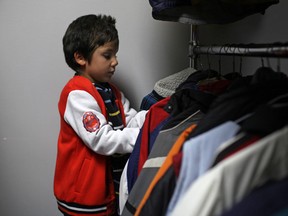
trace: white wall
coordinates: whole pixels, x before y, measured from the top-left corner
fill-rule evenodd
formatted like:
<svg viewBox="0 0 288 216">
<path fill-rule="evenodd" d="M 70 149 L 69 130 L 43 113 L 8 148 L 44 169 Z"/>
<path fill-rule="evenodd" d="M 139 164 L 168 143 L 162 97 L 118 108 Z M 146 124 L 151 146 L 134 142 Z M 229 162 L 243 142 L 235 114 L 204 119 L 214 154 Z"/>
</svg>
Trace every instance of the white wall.
<svg viewBox="0 0 288 216">
<path fill-rule="evenodd" d="M 139 108 L 142 97 L 150 92 L 157 80 L 182 69 L 188 66 L 188 56 L 189 28 L 183 24 L 159 22 L 152 19 L 151 14 L 151 8 L 148 1 L 138 0 L 115 1 L 107 0 L 61 0 L 55 1 L 27 0 L 23 1 L 9 0 L 0 0 L 0 7 L 0 107 L 0 192 L 0 214 L 7 216 L 54 216 L 59 215 L 53 195 L 53 180 L 59 122 L 57 104 L 60 91 L 66 82 L 73 74 L 64 61 L 62 50 L 62 37 L 69 23 L 73 20 L 82 15 L 90 13 L 99 13 L 110 14 L 116 17 L 120 39 L 119 64 L 115 80 L 125 92 L 135 107 Z"/>
<path fill-rule="evenodd" d="M 83 0 L 79 1 L 67 0 L 50 1 L 32 0 L 21 1 L 11 0 L 0 0 L 0 7 L 0 98 L 0 189 L 0 203 L 1 215 L 10 216 L 20 215 L 29 216 L 54 216 L 59 215 L 53 195 L 53 179 L 56 151 L 56 146 L 59 124 L 57 105 L 59 94 L 63 86 L 74 73 L 65 65 L 61 43 L 62 37 L 69 23 L 79 16 L 90 13 L 107 13 L 116 16 L 120 39 L 119 63 L 115 81 L 124 91 L 135 107 L 139 107 L 142 97 L 149 93 L 157 80 L 187 67 L 189 62 L 187 57 L 190 28 L 186 25 L 153 20 L 148 0 L 130 0 L 122 1 L 100 0 Z M 235 23 L 223 26 L 215 25 L 200 26 L 199 35 L 202 43 L 251 43 L 287 41 L 288 37 L 287 18 L 288 1 L 281 0 L 280 4 L 270 7 L 264 16 L 260 15 L 254 15 Z M 287 60 L 281 62 L 287 69 Z M 245 65 L 252 66 L 246 62 L 245 58 Z"/>
</svg>

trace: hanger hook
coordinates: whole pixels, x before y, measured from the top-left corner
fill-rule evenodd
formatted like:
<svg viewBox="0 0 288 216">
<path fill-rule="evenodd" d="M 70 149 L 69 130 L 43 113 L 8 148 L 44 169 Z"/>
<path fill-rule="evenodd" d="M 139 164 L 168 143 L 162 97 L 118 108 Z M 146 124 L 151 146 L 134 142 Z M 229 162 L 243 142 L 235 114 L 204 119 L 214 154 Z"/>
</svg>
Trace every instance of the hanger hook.
<svg viewBox="0 0 288 216">
<path fill-rule="evenodd" d="M 233 60 L 232 65 L 233 63 L 233 73 L 235 73 L 235 68 L 236 62 L 235 58 L 236 50 L 237 46 L 235 44 L 231 45 L 233 46 L 232 55 Z M 231 48 L 232 50 L 232 47 Z"/>
<path fill-rule="evenodd" d="M 209 56 L 209 50 L 210 48 L 212 53 L 212 47 L 211 49 L 212 45 L 210 45 L 209 47 L 208 45 L 206 56 L 207 54 L 207 59 L 208 67 L 209 71 L 211 68 L 211 64 Z"/>
<path fill-rule="evenodd" d="M 268 51 L 271 50 L 272 52 L 273 47 L 271 47 L 267 46 L 266 52 L 267 52 L 266 60 L 267 64 L 267 67 L 271 68 L 270 60 L 269 55 L 270 52 Z"/>
<path fill-rule="evenodd" d="M 224 46 L 223 45 L 220 47 L 219 54 L 219 61 L 218 59 L 219 71 L 218 69 L 219 76 L 222 76 L 222 70 L 221 66 L 223 65 L 221 65 L 222 61 L 221 63 L 222 58 L 221 60 L 222 54 L 222 50 Z"/>
<path fill-rule="evenodd" d="M 242 76 L 242 68 L 243 56 L 241 52 L 240 46 L 241 46 L 242 49 L 243 45 L 240 45 L 238 47 L 238 51 L 240 56 L 239 71 L 240 76 Z M 245 48 L 244 50 L 244 55 L 245 53 Z"/>
<path fill-rule="evenodd" d="M 261 62 L 261 66 L 264 67 L 265 66 L 263 56 L 262 55 L 260 56 Z"/>
<path fill-rule="evenodd" d="M 281 70 L 281 66 L 280 57 L 277 57 L 277 72 L 280 72 Z"/>
<path fill-rule="evenodd" d="M 285 49 L 288 49 L 284 47 L 288 45 L 286 44 L 288 43 L 284 44 L 280 42 L 275 42 L 274 45 L 271 50 L 272 54 L 274 54 L 274 52 L 273 48 L 277 47 L 278 48 L 279 46 L 284 48 L 285 53 L 287 50 Z M 277 57 L 277 72 L 280 72 L 281 70 L 281 64 L 280 59 L 281 61 L 280 57 Z"/>
</svg>

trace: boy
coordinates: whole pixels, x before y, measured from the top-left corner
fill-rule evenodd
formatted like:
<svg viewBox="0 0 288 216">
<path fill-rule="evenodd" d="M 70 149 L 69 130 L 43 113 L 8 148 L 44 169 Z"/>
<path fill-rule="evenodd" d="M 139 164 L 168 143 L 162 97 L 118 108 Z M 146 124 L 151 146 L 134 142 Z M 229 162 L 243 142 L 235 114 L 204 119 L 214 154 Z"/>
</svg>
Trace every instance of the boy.
<svg viewBox="0 0 288 216">
<path fill-rule="evenodd" d="M 58 105 L 61 123 L 58 141 L 58 148 L 54 182 L 54 193 L 56 197 L 59 210 L 65 215 L 89 216 L 108 215 L 117 215 L 115 192 L 112 176 L 111 156 L 117 154 L 126 154 L 131 152 L 145 117 L 146 111 L 137 112 L 131 108 L 129 102 L 122 93 L 110 82 L 118 63 L 116 55 L 118 51 L 119 42 L 115 19 L 110 16 L 102 15 L 87 15 L 78 18 L 70 24 L 63 38 L 63 48 L 66 62 L 76 73 L 74 77 L 68 81 L 61 93 Z"/>
</svg>

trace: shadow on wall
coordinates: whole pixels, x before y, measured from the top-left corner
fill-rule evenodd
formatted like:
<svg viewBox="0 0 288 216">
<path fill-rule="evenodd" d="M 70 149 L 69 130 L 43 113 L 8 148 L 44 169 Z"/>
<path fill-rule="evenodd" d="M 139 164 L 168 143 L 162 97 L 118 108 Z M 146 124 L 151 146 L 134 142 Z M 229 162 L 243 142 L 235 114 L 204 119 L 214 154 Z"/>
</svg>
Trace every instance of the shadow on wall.
<svg viewBox="0 0 288 216">
<path fill-rule="evenodd" d="M 218 24 L 210 25 L 203 25 L 199 26 L 198 34 L 200 42 L 200 44 L 216 44 L 239 43 L 250 43 L 254 42 L 259 44 L 259 39 L 258 35 L 261 30 L 263 22 L 264 15 L 258 14 L 256 15 L 252 15 L 241 20 L 236 22 L 224 25 L 216 25 Z"/>
<path fill-rule="evenodd" d="M 138 36 L 133 43 L 142 44 L 141 48 L 138 44 L 135 48 L 129 44 L 122 43 L 123 51 L 127 50 L 131 53 L 136 53 L 132 59 L 123 58 L 117 69 L 118 71 L 114 76 L 113 81 L 125 94 L 130 101 L 133 107 L 136 109 L 140 108 L 140 105 L 142 98 L 151 92 L 156 82 L 160 79 L 183 69 L 189 65 L 189 61 L 188 54 L 189 48 L 190 26 L 185 24 L 153 20 L 150 26 L 145 28 L 146 33 L 145 38 Z M 139 69 L 145 72 L 139 76 Z"/>
</svg>

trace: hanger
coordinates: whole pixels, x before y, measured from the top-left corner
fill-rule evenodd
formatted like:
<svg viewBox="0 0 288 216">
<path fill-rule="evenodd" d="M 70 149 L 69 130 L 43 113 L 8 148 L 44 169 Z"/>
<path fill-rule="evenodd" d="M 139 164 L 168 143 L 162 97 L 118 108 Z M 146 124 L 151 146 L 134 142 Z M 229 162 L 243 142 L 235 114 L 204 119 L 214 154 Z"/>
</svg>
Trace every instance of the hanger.
<svg viewBox="0 0 288 216">
<path fill-rule="evenodd" d="M 276 72 L 280 72 L 281 70 L 280 56 L 279 58 L 278 56 L 277 61 L 276 68 Z M 274 46 L 270 47 L 270 51 L 269 51 L 269 47 L 267 51 L 267 52 L 271 53 L 269 52 L 273 53 L 274 53 L 274 47 L 272 47 Z M 268 57 L 267 58 L 267 63 L 270 67 L 270 63 Z M 278 43 L 275 43 L 276 46 Z"/>
<path fill-rule="evenodd" d="M 218 66 L 218 70 L 219 76 L 222 76 L 222 70 L 221 66 L 222 66 L 221 58 L 222 54 L 222 50 L 223 46 L 221 46 L 220 49 L 219 53 Z"/>
<path fill-rule="evenodd" d="M 242 77 L 242 64 L 243 60 L 241 55 L 240 55 L 239 66 L 239 71 L 236 70 L 236 51 L 237 49 L 240 54 L 240 50 L 239 44 L 237 47 L 235 44 L 227 44 L 229 45 L 224 45 L 224 51 L 227 53 L 232 53 L 232 72 L 228 73 L 222 76 L 225 78 L 229 80 L 233 80 Z M 226 50 L 225 48 L 226 46 Z"/>
<path fill-rule="evenodd" d="M 213 52 L 212 47 L 214 45 L 212 45 L 208 47 L 206 55 L 207 59 L 208 69 L 210 72 L 211 68 L 211 64 L 209 56 L 209 49 L 211 49 L 211 54 Z"/>
<path fill-rule="evenodd" d="M 241 77 L 243 76 L 242 71 L 242 61 L 243 63 L 242 59 L 243 61 L 242 56 L 240 56 L 239 70 L 239 73 Z"/>
</svg>

